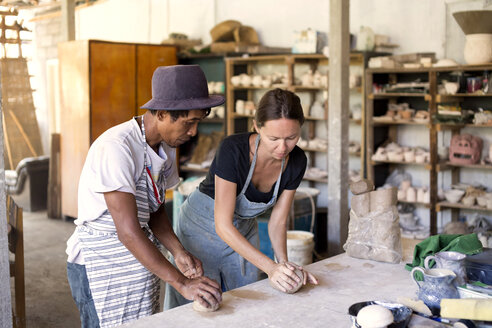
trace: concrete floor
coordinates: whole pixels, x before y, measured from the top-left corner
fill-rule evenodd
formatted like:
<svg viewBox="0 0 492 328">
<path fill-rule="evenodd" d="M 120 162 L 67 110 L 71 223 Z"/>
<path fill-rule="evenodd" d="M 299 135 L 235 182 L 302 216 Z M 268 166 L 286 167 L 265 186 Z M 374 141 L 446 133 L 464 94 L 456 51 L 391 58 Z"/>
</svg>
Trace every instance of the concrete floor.
<svg viewBox="0 0 492 328">
<path fill-rule="evenodd" d="M 24 238 L 25 258 L 26 314 L 27 327 L 45 328 L 53 328 L 80 327 L 79 313 L 72 298 L 66 275 L 66 256 L 65 251 L 66 241 L 73 232 L 75 226 L 73 222 L 53 219 L 49 219 L 45 212 L 24 212 Z M 404 261 L 411 261 L 414 246 L 421 240 L 402 240 Z"/>
</svg>

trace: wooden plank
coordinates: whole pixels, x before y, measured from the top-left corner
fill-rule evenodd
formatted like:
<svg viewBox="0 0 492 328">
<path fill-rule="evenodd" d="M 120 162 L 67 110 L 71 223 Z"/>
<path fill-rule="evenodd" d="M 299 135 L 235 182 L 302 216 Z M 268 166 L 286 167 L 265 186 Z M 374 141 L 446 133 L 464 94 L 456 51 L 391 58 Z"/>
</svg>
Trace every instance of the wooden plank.
<svg viewBox="0 0 492 328">
<path fill-rule="evenodd" d="M 61 0 L 61 41 L 70 41 L 75 40 L 75 0 Z"/>
<path fill-rule="evenodd" d="M 62 215 L 77 218 L 77 200 L 79 176 L 90 145 L 90 122 L 89 109 L 90 103 L 89 80 L 89 41 L 77 41 L 63 42 L 58 45 L 60 84 L 61 88 L 60 103 L 60 160 L 61 182 L 61 207 Z"/>
<path fill-rule="evenodd" d="M 62 218 L 61 207 L 61 186 L 60 157 L 60 133 L 53 133 L 51 136 L 51 148 L 49 170 L 48 186 L 47 205 L 47 213 L 48 217 L 53 218 Z"/>
<path fill-rule="evenodd" d="M 437 174 L 438 156 L 438 135 L 435 127 L 432 123 L 429 128 L 430 166 L 429 178 L 431 207 L 430 208 L 430 234 L 433 235 L 437 234 L 437 215 L 436 211 L 437 195 L 438 178 Z M 430 72 L 429 75 L 430 93 L 435 95 L 437 92 L 437 74 L 434 72 Z M 436 97 L 432 97 L 429 101 L 430 117 L 433 117 L 437 111 Z"/>
<path fill-rule="evenodd" d="M 7 215 L 6 204 L 5 166 L 4 163 L 4 125 L 2 99 L 2 93 L 0 93 L 0 120 L 2 120 L 2 124 L 0 124 L 0 292 L 0 327 L 12 328 L 12 315 L 10 270 L 7 228 L 7 223 L 6 219 Z M 0 87 L 2 86 L 2 82 L 0 78 Z"/>
</svg>

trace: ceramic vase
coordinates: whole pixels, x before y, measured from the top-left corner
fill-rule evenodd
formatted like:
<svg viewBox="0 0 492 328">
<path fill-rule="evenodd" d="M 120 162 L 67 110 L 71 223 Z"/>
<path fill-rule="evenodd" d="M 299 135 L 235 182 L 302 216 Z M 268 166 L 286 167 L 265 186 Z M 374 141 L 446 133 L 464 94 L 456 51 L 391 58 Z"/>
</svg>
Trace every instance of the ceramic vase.
<svg viewBox="0 0 492 328">
<path fill-rule="evenodd" d="M 471 65 L 486 64 L 492 62 L 492 34 L 484 33 L 479 33 L 475 34 L 470 34 L 466 35 L 466 40 L 464 50 L 464 58 L 467 63 Z"/>
</svg>

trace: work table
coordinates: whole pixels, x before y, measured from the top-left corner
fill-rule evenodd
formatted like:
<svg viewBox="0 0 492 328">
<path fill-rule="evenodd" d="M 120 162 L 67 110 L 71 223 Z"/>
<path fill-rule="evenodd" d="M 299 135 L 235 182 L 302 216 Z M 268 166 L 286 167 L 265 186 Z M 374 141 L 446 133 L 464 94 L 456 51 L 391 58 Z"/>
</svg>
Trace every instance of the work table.
<svg viewBox="0 0 492 328">
<path fill-rule="evenodd" d="M 196 313 L 189 304 L 144 318 L 123 326 L 135 328 L 188 327 L 232 327 L 236 328 L 253 327 L 351 327 L 351 322 L 348 313 L 349 306 L 358 302 L 376 300 L 395 302 L 398 297 L 416 298 L 417 286 L 411 278 L 409 271 L 405 270 L 404 263 L 392 264 L 352 258 L 345 254 L 341 254 L 304 267 L 319 279 L 319 286 L 307 285 L 295 294 L 286 294 L 273 289 L 267 279 L 224 293 L 222 306 L 217 312 L 209 313 Z"/>
</svg>

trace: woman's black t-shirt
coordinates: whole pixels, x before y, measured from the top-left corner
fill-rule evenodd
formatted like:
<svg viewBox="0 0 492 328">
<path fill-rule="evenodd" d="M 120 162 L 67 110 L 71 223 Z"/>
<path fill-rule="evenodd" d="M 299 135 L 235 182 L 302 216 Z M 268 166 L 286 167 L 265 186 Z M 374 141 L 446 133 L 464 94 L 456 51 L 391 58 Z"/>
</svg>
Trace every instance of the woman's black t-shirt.
<svg viewBox="0 0 492 328">
<path fill-rule="evenodd" d="M 246 181 L 250 167 L 250 160 L 249 156 L 250 150 L 249 138 L 252 133 L 242 133 L 226 137 L 219 146 L 206 178 L 199 186 L 199 190 L 214 199 L 215 197 L 215 175 L 223 179 L 237 184 L 236 196 L 240 193 Z M 289 159 L 281 178 L 278 196 L 279 197 L 284 189 L 291 190 L 297 189 L 305 173 L 307 163 L 307 159 L 303 150 L 295 146 L 289 155 Z M 273 184 L 271 190 L 266 193 L 258 191 L 251 182 L 246 191 L 246 196 L 250 201 L 267 203 L 272 198 L 274 190 L 275 184 Z"/>
</svg>

